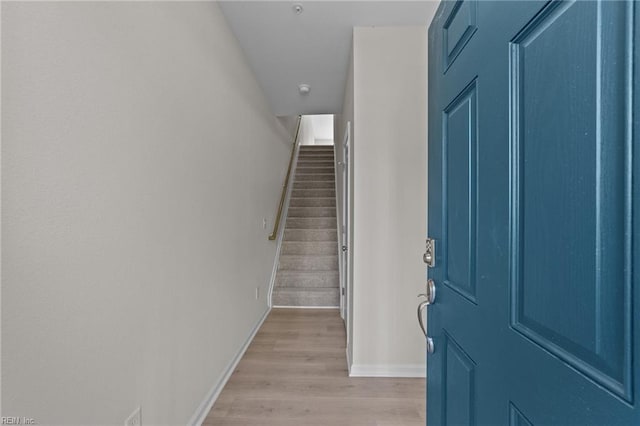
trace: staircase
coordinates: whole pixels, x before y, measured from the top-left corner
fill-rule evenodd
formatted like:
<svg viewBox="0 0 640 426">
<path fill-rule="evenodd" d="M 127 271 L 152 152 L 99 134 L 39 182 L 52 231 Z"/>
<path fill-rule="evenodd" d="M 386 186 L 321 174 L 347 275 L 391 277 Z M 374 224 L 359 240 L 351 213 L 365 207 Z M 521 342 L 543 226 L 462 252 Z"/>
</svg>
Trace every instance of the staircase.
<svg viewBox="0 0 640 426">
<path fill-rule="evenodd" d="M 290 201 L 272 298 L 273 306 L 308 306 L 339 307 L 339 287 L 337 231 L 334 158 L 334 146 L 301 146 L 297 162 L 296 172 Z"/>
</svg>

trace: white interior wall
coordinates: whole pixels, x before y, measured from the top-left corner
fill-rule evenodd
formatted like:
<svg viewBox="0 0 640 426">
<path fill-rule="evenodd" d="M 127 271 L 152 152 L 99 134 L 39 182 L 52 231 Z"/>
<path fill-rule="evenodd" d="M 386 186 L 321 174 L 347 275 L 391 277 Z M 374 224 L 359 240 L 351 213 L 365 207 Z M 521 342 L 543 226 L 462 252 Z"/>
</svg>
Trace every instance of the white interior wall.
<svg viewBox="0 0 640 426">
<path fill-rule="evenodd" d="M 1 236 L 3 235 L 2 228 L 2 220 L 0 220 L 0 418 L 3 414 L 2 403 L 2 352 L 3 354 L 2 345 L 2 289 L 2 249 Z M 2 135 L 4 134 L 2 130 L 2 85 L 0 81 L 0 219 L 2 216 L 2 199 L 1 195 L 2 181 Z M 0 3 L 0 79 L 2 74 L 2 56 L 1 52 L 2 40 L 2 6 Z"/>
<path fill-rule="evenodd" d="M 186 424 L 267 309 L 266 296 L 276 245 L 266 239 L 272 225 L 289 156 L 291 139 L 272 113 L 216 3 L 205 2 L 2 2 L 2 389 L 2 416 L 30 416 L 40 424 L 89 425 L 122 424 L 135 407 L 142 406 L 143 424 Z M 262 296 L 254 298 L 257 286 Z"/>
<path fill-rule="evenodd" d="M 333 145 L 333 115 L 303 115 L 302 118 L 300 132 L 300 145 Z"/>
<path fill-rule="evenodd" d="M 294 115 L 288 116 L 279 116 L 278 119 L 282 126 L 286 129 L 290 136 L 292 141 L 295 137 L 298 126 L 298 117 L 300 116 Z"/>
<path fill-rule="evenodd" d="M 312 115 L 311 118 L 313 123 L 315 144 L 318 145 L 333 145 L 334 133 L 333 115 L 322 114 L 320 115 Z"/>
<path fill-rule="evenodd" d="M 315 145 L 314 128 L 314 124 L 311 116 L 305 115 L 307 116 L 302 116 L 300 125 L 299 140 L 299 145 Z"/>
<path fill-rule="evenodd" d="M 353 274 L 352 375 L 422 376 L 425 372 L 425 343 L 416 319 L 417 294 L 424 291 L 425 268 L 421 260 L 426 232 L 427 48 L 427 27 L 369 27 L 354 29 L 353 52 L 353 96 L 347 87 L 339 134 L 344 133 L 344 124 L 353 116 L 353 237 L 352 250 Z"/>
</svg>

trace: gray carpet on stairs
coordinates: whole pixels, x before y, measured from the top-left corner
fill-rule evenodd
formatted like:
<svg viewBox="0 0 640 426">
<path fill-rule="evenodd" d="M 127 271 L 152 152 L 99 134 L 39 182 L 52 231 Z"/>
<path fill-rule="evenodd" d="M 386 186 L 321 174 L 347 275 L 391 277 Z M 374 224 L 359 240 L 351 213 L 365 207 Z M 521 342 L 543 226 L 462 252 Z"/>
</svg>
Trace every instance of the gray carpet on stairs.
<svg viewBox="0 0 640 426">
<path fill-rule="evenodd" d="M 338 250 L 335 188 L 334 146 L 302 146 L 299 153 L 285 228 L 272 298 L 273 306 L 339 306 Z"/>
</svg>

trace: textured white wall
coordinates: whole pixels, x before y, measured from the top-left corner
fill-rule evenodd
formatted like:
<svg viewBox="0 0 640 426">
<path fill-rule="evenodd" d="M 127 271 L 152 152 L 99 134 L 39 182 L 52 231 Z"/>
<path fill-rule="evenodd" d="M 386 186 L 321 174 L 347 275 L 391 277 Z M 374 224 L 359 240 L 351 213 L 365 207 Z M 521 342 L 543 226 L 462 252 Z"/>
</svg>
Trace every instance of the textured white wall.
<svg viewBox="0 0 640 426">
<path fill-rule="evenodd" d="M 142 405 L 143 424 L 186 424 L 266 310 L 266 295 L 276 247 L 268 239 L 292 142 L 271 111 L 215 2 L 90 2 L 2 3 L 2 389 L 2 415 L 34 417 L 39 424 L 120 425 L 136 406 Z M 254 299 L 256 286 L 261 288 L 261 300 Z M 262 217 L 268 218 L 268 229 L 262 228 Z"/>
<path fill-rule="evenodd" d="M 404 371 L 410 375 L 425 369 L 425 342 L 416 320 L 417 294 L 424 291 L 425 267 L 421 260 L 426 232 L 427 66 L 427 27 L 369 27 L 354 29 L 354 127 L 355 141 L 353 171 L 354 176 L 353 261 L 354 320 L 353 325 L 353 364 L 362 374 Z"/>
</svg>

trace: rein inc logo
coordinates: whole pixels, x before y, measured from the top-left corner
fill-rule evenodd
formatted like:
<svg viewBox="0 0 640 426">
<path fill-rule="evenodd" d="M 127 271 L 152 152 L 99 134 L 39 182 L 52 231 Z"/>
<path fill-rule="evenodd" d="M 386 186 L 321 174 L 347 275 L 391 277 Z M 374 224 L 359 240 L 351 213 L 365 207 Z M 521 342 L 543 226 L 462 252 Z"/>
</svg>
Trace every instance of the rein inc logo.
<svg viewBox="0 0 640 426">
<path fill-rule="evenodd" d="M 35 420 L 35 419 L 27 417 L 17 417 L 2 416 L 4 417 L 0 417 L 0 424 L 3 425 L 35 425 L 37 424 Z"/>
</svg>

